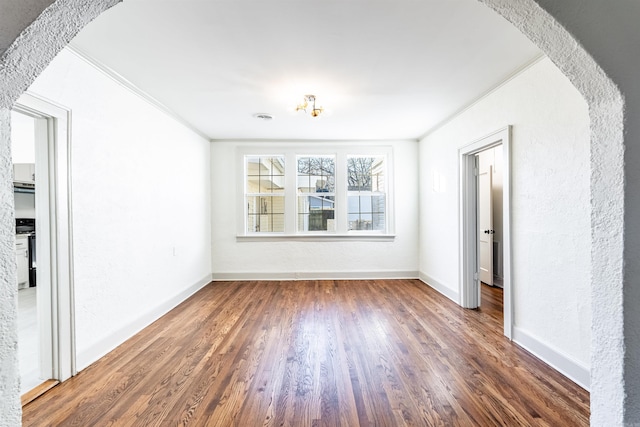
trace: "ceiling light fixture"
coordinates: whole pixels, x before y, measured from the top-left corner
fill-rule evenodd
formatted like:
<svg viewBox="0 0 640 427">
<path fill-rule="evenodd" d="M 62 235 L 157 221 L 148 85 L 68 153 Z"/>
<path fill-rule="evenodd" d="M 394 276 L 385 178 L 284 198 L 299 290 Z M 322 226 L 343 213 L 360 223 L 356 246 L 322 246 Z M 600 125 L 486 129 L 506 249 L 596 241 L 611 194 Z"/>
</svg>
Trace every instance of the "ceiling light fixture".
<svg viewBox="0 0 640 427">
<path fill-rule="evenodd" d="M 324 111 L 323 107 L 316 107 L 316 95 L 305 95 L 302 103 L 296 106 L 295 111 L 300 112 L 301 111 L 308 114 L 313 118 L 318 118 Z"/>
</svg>

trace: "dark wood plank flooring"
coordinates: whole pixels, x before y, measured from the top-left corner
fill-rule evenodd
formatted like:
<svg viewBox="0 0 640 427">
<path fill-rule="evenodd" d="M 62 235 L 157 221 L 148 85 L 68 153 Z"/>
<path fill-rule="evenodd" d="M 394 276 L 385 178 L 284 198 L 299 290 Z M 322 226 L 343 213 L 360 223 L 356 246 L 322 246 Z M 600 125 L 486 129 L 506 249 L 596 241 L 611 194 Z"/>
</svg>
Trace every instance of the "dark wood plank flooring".
<svg viewBox="0 0 640 427">
<path fill-rule="evenodd" d="M 501 290 L 483 286 L 483 306 L 478 310 L 464 310 L 417 280 L 373 280 L 369 281 L 226 282 L 212 283 L 187 301 L 75 377 L 63 383 L 23 408 L 24 426 L 347 426 L 527 426 L 588 426 L 590 394 L 502 336 Z"/>
</svg>

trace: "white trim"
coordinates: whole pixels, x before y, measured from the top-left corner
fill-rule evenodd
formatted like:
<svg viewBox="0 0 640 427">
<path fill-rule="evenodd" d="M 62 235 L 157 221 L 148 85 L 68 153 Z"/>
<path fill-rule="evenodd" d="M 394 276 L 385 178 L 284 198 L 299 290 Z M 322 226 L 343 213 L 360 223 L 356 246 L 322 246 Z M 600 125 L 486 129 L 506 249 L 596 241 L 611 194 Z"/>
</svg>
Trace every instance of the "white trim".
<svg viewBox="0 0 640 427">
<path fill-rule="evenodd" d="M 459 278 L 460 305 L 466 308 L 475 308 L 479 306 L 480 300 L 480 289 L 479 285 L 477 259 L 479 251 L 477 241 L 477 217 L 476 213 L 477 181 L 475 174 L 475 154 L 486 149 L 501 145 L 503 150 L 503 270 L 504 308 L 504 335 L 511 339 L 513 324 L 512 278 L 511 267 L 511 158 L 511 125 L 490 134 L 459 149 L 459 210 L 460 242 L 459 263 L 460 267 Z"/>
<path fill-rule="evenodd" d="M 315 142 L 300 142 L 293 144 L 267 146 L 251 144 L 237 146 L 235 155 L 236 199 L 236 235 L 238 241 L 247 241 L 262 242 L 277 240 L 305 240 L 309 241 L 328 240 L 393 240 L 395 236 L 395 210 L 394 153 L 393 146 L 383 142 L 379 143 L 372 142 L 367 145 L 358 144 L 350 145 L 335 143 L 319 144 Z M 334 156 L 336 163 L 335 181 L 336 231 L 297 233 L 296 168 L 297 158 L 304 155 L 315 156 Z M 247 209 L 245 188 L 246 170 L 246 156 L 281 156 L 285 158 L 285 195 L 284 233 L 246 232 Z M 348 231 L 347 216 L 348 194 L 346 183 L 347 158 L 353 155 L 365 155 L 385 157 L 386 211 L 386 228 L 384 232 L 376 231 Z"/>
<path fill-rule="evenodd" d="M 163 316 L 207 285 L 212 282 L 212 276 L 209 274 L 198 281 L 178 294 L 141 315 L 127 325 L 112 333 L 92 346 L 84 350 L 77 355 L 79 370 L 84 369 L 102 357 L 110 352 L 130 338 Z"/>
<path fill-rule="evenodd" d="M 329 241 L 380 241 L 387 242 L 395 240 L 396 235 L 379 233 L 378 234 L 368 233 L 367 234 L 356 232 L 351 232 L 354 234 L 275 234 L 259 234 L 257 233 L 249 235 L 237 235 L 235 239 L 239 242 L 264 242 L 287 241 L 302 241 L 306 242 Z"/>
<path fill-rule="evenodd" d="M 513 328 L 513 341 L 567 377 L 589 392 L 590 386 L 590 369 L 586 366 L 548 344 L 534 337 L 515 325 Z"/>
<path fill-rule="evenodd" d="M 456 303 L 459 304 L 460 294 L 455 290 L 449 287 L 434 279 L 427 274 L 423 272 L 419 272 L 419 279 L 424 283 L 435 290 Z"/>
<path fill-rule="evenodd" d="M 205 134 L 193 125 L 164 104 L 141 89 L 114 70 L 91 56 L 77 47 L 68 44 L 64 49 L 69 51 L 92 67 L 132 93 L 140 97 L 151 105 L 169 116 L 207 141 L 211 142 L 211 137 Z"/>
<path fill-rule="evenodd" d="M 246 138 L 211 138 L 210 143 L 229 143 L 255 145 L 282 146 L 306 144 L 315 144 L 323 147 L 330 146 L 340 146 L 349 145 L 355 147 L 367 147 L 383 145 L 388 145 L 392 143 L 416 143 L 421 141 L 416 138 L 400 138 L 378 139 L 303 139 L 283 139 L 261 138 L 248 139 Z M 367 150 L 363 150 L 365 155 Z"/>
<path fill-rule="evenodd" d="M 468 110 L 470 109 L 498 90 L 547 57 L 544 53 L 541 53 L 511 73 L 494 86 L 489 89 L 463 106 L 435 125 L 422 135 L 417 138 L 419 142 L 446 125 Z"/>
<path fill-rule="evenodd" d="M 24 93 L 15 104 L 14 109 L 35 118 L 37 130 L 45 144 L 36 143 L 36 223 L 40 231 L 36 240 L 38 263 L 37 277 L 38 283 L 38 304 L 41 356 L 40 376 L 63 381 L 76 374 L 73 275 L 73 254 L 71 192 L 71 111 L 65 107 L 30 93 Z M 46 206 L 45 211 L 37 206 Z"/>
<path fill-rule="evenodd" d="M 350 271 L 348 272 L 219 272 L 212 275 L 214 281 L 236 281 L 253 280 L 276 281 L 309 280 L 355 280 L 378 279 L 414 279 L 418 278 L 418 271 Z"/>
</svg>

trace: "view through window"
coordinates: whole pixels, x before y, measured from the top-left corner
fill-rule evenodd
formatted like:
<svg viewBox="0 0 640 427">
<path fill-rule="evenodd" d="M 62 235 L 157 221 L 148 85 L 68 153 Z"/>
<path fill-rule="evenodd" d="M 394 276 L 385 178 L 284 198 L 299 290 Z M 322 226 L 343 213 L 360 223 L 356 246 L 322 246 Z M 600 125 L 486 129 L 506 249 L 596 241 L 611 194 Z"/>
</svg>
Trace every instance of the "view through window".
<svg viewBox="0 0 640 427">
<path fill-rule="evenodd" d="M 285 194 L 285 161 L 284 156 L 246 156 L 246 194 L 247 216 L 247 232 L 283 232 L 285 208 L 284 204 Z"/>
<path fill-rule="evenodd" d="M 387 155 L 378 153 L 385 151 L 379 149 L 372 154 L 351 154 L 345 149 L 329 154 L 303 154 L 289 149 L 280 154 L 244 155 L 244 233 L 253 235 L 260 234 L 332 234 L 345 235 L 350 234 L 387 233 L 389 218 L 389 195 Z"/>
</svg>

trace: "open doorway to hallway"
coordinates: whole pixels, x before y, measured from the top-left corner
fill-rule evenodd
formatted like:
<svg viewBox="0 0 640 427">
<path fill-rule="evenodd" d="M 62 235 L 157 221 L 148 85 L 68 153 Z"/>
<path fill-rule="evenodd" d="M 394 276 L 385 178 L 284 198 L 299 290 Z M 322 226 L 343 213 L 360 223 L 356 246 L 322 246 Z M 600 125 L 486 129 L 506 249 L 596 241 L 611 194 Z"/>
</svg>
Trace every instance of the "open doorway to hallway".
<svg viewBox="0 0 640 427">
<path fill-rule="evenodd" d="M 41 348 L 39 318 L 42 322 L 42 315 L 38 316 L 37 258 L 36 241 L 36 190 L 41 190 L 35 186 L 36 140 L 36 118 L 15 110 L 11 112 L 11 131 L 14 192 L 14 212 L 16 220 L 16 246 L 18 301 L 18 349 L 22 395 L 49 378 L 42 378 L 41 367 L 41 358 L 50 358 L 51 348 Z M 38 205 L 39 209 L 45 208 Z"/>
<path fill-rule="evenodd" d="M 491 286 L 503 287 L 503 199 L 503 161 L 502 144 L 482 151 L 476 154 L 477 173 L 478 177 L 477 183 L 478 187 L 477 208 L 479 258 L 478 262 L 480 279 L 481 283 Z"/>
<path fill-rule="evenodd" d="M 502 289 L 503 281 L 503 271 L 502 267 L 503 259 L 502 247 L 503 231 L 503 199 L 503 148 L 501 144 L 476 153 L 477 183 L 478 262 L 480 286 L 480 303 L 479 308 L 498 320 L 502 323 L 504 306 Z"/>
<path fill-rule="evenodd" d="M 460 214 L 461 258 L 460 286 L 461 306 L 468 308 L 477 308 L 481 306 L 483 282 L 489 285 L 499 282 L 503 288 L 503 314 L 504 336 L 512 337 L 511 271 L 510 216 L 510 172 L 511 128 L 507 127 L 484 137 L 479 139 L 460 149 Z M 499 169 L 500 191 L 492 189 L 493 177 Z M 499 232 L 499 248 L 495 248 L 494 239 L 497 230 L 493 220 L 501 225 Z M 494 194 L 498 194 L 499 204 L 492 201 Z M 495 280 L 494 270 L 498 270 L 499 280 Z M 493 210 L 497 210 L 502 214 L 494 215 Z"/>
<path fill-rule="evenodd" d="M 481 303 L 479 308 L 482 313 L 496 320 L 496 324 L 502 324 L 504 319 L 504 294 L 502 288 L 494 286 L 492 286 L 482 283 L 481 286 Z"/>
<path fill-rule="evenodd" d="M 14 183 L 18 272 L 19 306 L 18 321 L 19 325 L 18 346 L 22 399 L 24 404 L 57 383 L 75 374 L 75 355 L 73 335 L 73 305 L 69 162 L 69 136 L 70 112 L 50 102 L 25 93 L 14 106 L 12 114 L 12 146 L 14 169 Z M 22 253 L 20 244 L 26 237 L 28 243 Z M 25 269 L 23 258 L 28 260 Z"/>
</svg>

